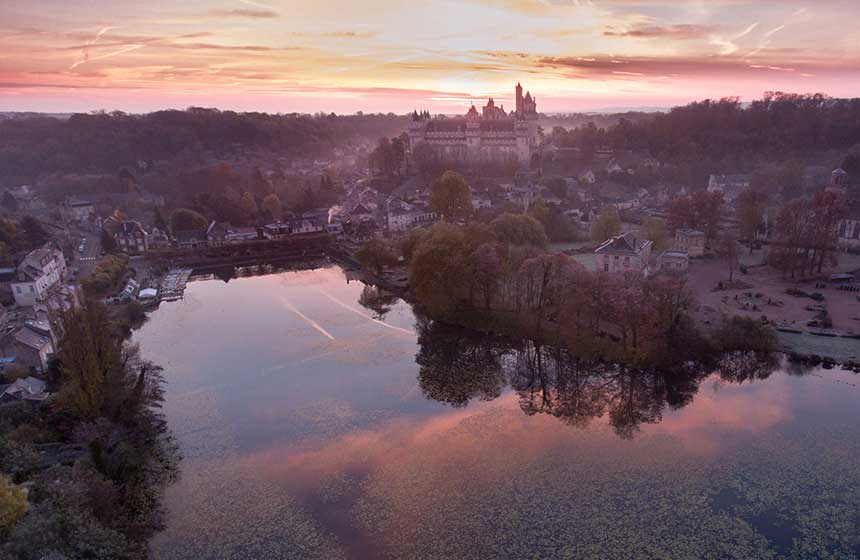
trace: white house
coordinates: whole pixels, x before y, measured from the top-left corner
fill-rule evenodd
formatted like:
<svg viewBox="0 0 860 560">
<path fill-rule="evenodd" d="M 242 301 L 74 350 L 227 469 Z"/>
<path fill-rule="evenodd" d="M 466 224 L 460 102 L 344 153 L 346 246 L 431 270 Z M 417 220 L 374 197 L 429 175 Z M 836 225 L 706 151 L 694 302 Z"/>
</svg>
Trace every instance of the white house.
<svg viewBox="0 0 860 560">
<path fill-rule="evenodd" d="M 686 271 L 689 267 L 689 254 L 687 251 L 677 250 L 670 250 L 662 252 L 658 257 L 657 262 L 658 270 L 662 271 L 677 272 L 681 272 Z"/>
<path fill-rule="evenodd" d="M 703 256 L 705 248 L 705 233 L 701 231 L 692 229 L 677 229 L 675 237 L 675 250 L 684 251 L 688 253 L 689 257 L 699 257 Z"/>
<path fill-rule="evenodd" d="M 62 252 L 49 242 L 43 247 L 30 252 L 18 266 L 16 278 L 11 284 L 12 291 L 16 304 L 20 306 L 33 306 L 37 301 L 44 300 L 51 290 L 60 285 L 65 277 L 66 265 Z"/>
<path fill-rule="evenodd" d="M 66 200 L 65 204 L 69 218 L 74 221 L 85 222 L 95 211 L 94 205 L 92 201 L 80 199 L 74 197 L 70 197 Z"/>
<path fill-rule="evenodd" d="M 647 272 L 652 250 L 652 242 L 635 237 L 632 233 L 628 232 L 606 240 L 602 245 L 595 250 L 597 270 L 612 273 L 637 271 Z"/>
<path fill-rule="evenodd" d="M 391 210 L 388 215 L 388 231 L 403 232 L 413 227 L 430 225 L 438 220 L 438 215 L 423 205 L 419 204 L 415 204 L 406 209 L 402 207 Z"/>
<path fill-rule="evenodd" d="M 709 182 L 707 188 L 708 192 L 718 192 L 723 194 L 724 200 L 728 203 L 734 202 L 741 192 L 749 188 L 752 180 L 752 176 L 748 174 L 734 174 L 732 175 L 710 175 Z"/>
</svg>

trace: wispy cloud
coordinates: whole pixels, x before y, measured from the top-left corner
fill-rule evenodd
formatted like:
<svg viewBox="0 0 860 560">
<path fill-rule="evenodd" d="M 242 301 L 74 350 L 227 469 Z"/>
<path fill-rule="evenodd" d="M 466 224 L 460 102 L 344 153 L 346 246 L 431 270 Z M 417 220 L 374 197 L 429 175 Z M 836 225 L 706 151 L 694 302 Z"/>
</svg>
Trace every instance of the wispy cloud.
<svg viewBox="0 0 860 560">
<path fill-rule="evenodd" d="M 626 37 L 648 39 L 677 39 L 682 40 L 699 39 L 707 36 L 714 32 L 717 27 L 708 25 L 682 24 L 677 25 L 663 26 L 642 26 L 629 29 L 618 30 L 611 27 L 604 31 L 603 35 L 609 37 Z"/>
<path fill-rule="evenodd" d="M 238 18 L 252 18 L 261 19 L 276 18 L 280 16 L 276 11 L 268 9 L 233 9 L 225 10 L 213 10 L 208 13 L 215 17 Z"/>
</svg>

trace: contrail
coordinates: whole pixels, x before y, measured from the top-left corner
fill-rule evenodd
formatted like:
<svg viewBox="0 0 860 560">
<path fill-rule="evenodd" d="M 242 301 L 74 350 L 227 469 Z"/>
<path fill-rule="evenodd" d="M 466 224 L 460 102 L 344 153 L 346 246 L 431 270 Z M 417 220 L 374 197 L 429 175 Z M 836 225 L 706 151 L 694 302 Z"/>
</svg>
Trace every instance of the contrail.
<svg viewBox="0 0 860 560">
<path fill-rule="evenodd" d="M 390 329 L 412 335 L 414 335 L 414 331 L 400 327 L 394 326 L 379 320 L 339 300 L 321 289 L 317 289 L 320 293 L 338 305 L 363 317 L 377 324 Z"/>
<path fill-rule="evenodd" d="M 81 51 L 79 60 L 72 64 L 69 69 L 73 69 L 82 64 L 90 60 L 88 47 L 97 43 L 106 32 L 117 28 L 108 26 L 100 29 L 94 38 L 87 42 Z"/>
<path fill-rule="evenodd" d="M 739 39 L 747 35 L 757 28 L 759 26 L 759 22 L 755 22 L 748 26 L 744 31 L 737 35 L 732 39 L 736 40 Z"/>
<path fill-rule="evenodd" d="M 317 323 L 302 313 L 285 297 L 281 296 L 280 298 L 284 306 L 309 324 L 319 332 L 331 340 L 335 340 L 335 337 L 332 335 Z"/>
</svg>

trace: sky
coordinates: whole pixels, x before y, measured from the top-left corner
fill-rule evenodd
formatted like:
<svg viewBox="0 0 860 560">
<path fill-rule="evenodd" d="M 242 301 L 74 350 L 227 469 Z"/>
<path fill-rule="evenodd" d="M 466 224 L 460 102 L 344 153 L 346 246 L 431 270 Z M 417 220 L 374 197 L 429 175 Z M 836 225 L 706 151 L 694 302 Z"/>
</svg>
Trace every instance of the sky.
<svg viewBox="0 0 860 560">
<path fill-rule="evenodd" d="M 733 96 L 750 101 L 769 91 L 828 94 L 835 97 L 860 97 L 860 0 L 426 0 L 418 2 L 391 0 L 148 0 L 0 0 L 0 111 L 76 112 L 98 110 L 137 112 L 201 106 L 244 111 L 289 112 L 406 112 L 415 109 L 458 114 L 491 96 L 511 108 L 515 83 L 519 82 L 537 98 L 539 112 L 568 112 L 640 107 L 669 107 L 700 99 Z"/>
</svg>

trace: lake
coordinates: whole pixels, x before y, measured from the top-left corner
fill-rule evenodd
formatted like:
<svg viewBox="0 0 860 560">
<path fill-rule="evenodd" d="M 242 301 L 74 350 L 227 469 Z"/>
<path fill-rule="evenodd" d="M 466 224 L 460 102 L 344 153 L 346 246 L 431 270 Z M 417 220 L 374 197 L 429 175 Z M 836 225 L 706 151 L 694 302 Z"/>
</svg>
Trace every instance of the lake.
<svg viewBox="0 0 860 560">
<path fill-rule="evenodd" d="M 190 282 L 183 300 L 162 304 L 134 336 L 146 357 L 164 366 L 167 383 L 165 413 L 182 449 L 181 479 L 166 491 L 167 527 L 150 544 L 156 559 L 275 558 L 854 558 L 860 554 L 860 376 L 851 372 L 780 365 L 773 372 L 736 355 L 717 372 L 702 371 L 689 363 L 671 372 L 644 372 L 583 362 L 561 351 L 490 337 L 416 318 L 410 306 L 346 278 L 340 267 Z"/>
</svg>

